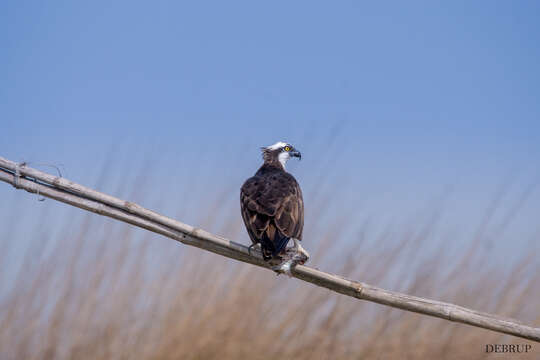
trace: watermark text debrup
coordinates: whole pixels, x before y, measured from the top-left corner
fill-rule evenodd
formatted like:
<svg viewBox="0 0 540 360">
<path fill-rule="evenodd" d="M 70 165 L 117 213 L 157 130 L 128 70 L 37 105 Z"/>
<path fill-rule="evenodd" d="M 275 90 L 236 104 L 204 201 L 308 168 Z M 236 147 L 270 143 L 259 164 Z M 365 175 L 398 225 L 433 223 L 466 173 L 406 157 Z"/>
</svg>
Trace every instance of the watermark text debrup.
<svg viewBox="0 0 540 360">
<path fill-rule="evenodd" d="M 485 352 L 488 353 L 527 353 L 532 351 L 532 345 L 528 344 L 485 344 Z"/>
</svg>

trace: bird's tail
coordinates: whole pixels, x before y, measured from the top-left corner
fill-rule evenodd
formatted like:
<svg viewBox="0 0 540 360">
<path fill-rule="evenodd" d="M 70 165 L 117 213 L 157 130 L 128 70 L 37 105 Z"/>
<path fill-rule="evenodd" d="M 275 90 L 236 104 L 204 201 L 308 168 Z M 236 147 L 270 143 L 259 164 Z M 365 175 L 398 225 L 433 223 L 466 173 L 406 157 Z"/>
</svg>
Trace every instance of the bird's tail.
<svg viewBox="0 0 540 360">
<path fill-rule="evenodd" d="M 275 229 L 276 230 L 271 232 L 273 232 L 273 240 L 266 231 L 262 235 L 261 241 L 261 245 L 262 255 L 264 260 L 269 260 L 276 256 L 283 250 L 284 250 L 290 238 L 282 234 L 279 230 Z"/>
</svg>

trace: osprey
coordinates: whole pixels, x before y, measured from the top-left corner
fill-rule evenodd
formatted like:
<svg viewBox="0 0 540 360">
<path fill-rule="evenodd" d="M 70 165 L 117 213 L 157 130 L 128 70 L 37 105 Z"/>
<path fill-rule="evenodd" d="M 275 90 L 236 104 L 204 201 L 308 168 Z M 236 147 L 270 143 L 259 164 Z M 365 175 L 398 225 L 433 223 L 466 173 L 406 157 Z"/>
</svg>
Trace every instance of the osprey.
<svg viewBox="0 0 540 360">
<path fill-rule="evenodd" d="M 250 248 L 259 243 L 264 261 L 269 261 L 273 259 L 282 260 L 287 257 L 286 246 L 291 238 L 294 242 L 294 255 L 277 266 L 271 268 L 278 272 L 284 272 L 290 275 L 290 269 L 293 264 L 306 262 L 309 258 L 309 254 L 300 246 L 299 242 L 302 238 L 304 219 L 304 210 L 302 192 L 295 178 L 285 170 L 285 163 L 292 157 L 301 158 L 301 153 L 288 143 L 278 142 L 273 145 L 261 148 L 264 162 L 254 176 L 245 181 L 240 192 L 241 213 L 248 233 L 253 243 Z"/>
</svg>

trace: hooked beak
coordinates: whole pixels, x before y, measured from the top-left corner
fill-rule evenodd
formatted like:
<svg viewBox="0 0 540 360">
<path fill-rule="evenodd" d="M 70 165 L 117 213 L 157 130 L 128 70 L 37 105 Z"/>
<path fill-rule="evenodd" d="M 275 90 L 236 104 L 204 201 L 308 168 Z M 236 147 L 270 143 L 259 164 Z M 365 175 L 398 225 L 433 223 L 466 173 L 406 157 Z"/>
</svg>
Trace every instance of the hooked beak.
<svg viewBox="0 0 540 360">
<path fill-rule="evenodd" d="M 292 157 L 296 157 L 300 159 L 298 160 L 301 160 L 301 153 L 299 151 L 295 150 L 294 150 L 290 152 L 290 156 Z"/>
</svg>

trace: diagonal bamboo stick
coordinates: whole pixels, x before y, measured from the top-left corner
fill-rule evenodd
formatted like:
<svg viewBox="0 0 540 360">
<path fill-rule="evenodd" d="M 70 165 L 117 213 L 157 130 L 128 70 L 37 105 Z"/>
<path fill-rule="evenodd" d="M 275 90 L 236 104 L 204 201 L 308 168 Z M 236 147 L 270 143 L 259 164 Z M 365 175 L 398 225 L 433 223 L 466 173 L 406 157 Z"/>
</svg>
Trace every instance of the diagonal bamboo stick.
<svg viewBox="0 0 540 360">
<path fill-rule="evenodd" d="M 251 256 L 246 246 L 234 242 L 164 216 L 133 203 L 116 198 L 62 178 L 16 163 L 0 157 L 0 180 L 32 193 L 37 193 L 82 209 L 113 218 L 157 233 L 188 245 L 194 246 L 224 256 L 261 267 L 270 268 L 262 259 L 259 253 L 253 251 Z M 526 325 L 514 320 L 476 311 L 452 304 L 408 295 L 379 288 L 363 283 L 354 281 L 302 265 L 298 265 L 291 270 L 294 277 L 345 295 L 393 307 L 500 332 L 535 341 L 540 342 L 540 329 Z"/>
</svg>

